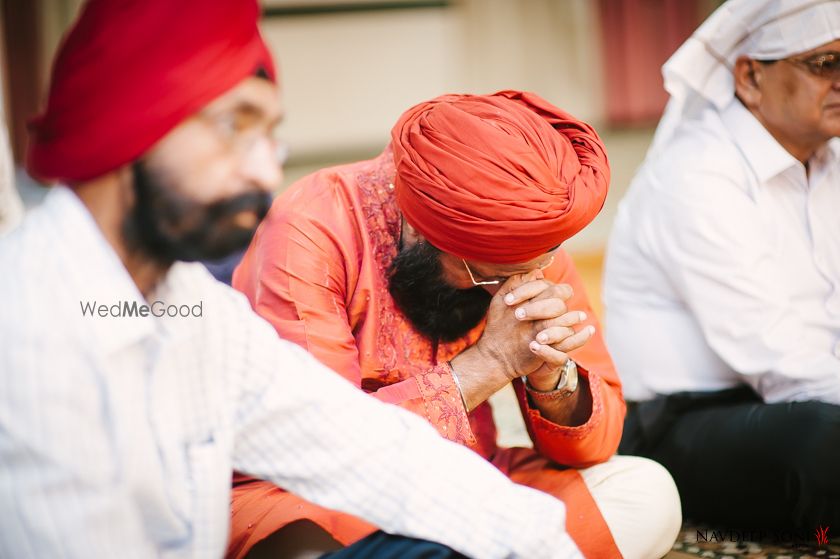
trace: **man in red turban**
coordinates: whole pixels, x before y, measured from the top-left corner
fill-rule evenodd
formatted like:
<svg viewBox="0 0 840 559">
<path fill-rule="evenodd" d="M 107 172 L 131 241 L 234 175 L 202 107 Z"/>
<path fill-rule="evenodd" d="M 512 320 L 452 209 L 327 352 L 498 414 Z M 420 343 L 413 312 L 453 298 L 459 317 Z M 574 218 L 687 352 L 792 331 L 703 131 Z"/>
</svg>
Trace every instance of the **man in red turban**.
<svg viewBox="0 0 840 559">
<path fill-rule="evenodd" d="M 219 257 L 246 246 L 281 179 L 273 130 L 281 115 L 272 62 L 258 30 L 257 0 L 92 0 L 86 4 L 57 55 L 46 111 L 34 122 L 29 164 L 34 175 L 60 182 L 13 232 L 0 241 L 0 557 L 29 558 L 220 558 L 227 547 L 232 469 L 274 482 L 319 504 L 365 518 L 383 530 L 329 557 L 336 559 L 365 556 L 389 559 L 473 557 L 559 559 L 580 556 L 564 529 L 565 507 L 545 494 L 514 483 L 465 448 L 440 438 L 428 423 L 406 411 L 368 398 L 297 346 L 283 340 L 254 313 L 242 295 L 214 280 L 197 260 Z M 300 543 L 287 531 L 288 545 Z"/>
<path fill-rule="evenodd" d="M 604 205 L 610 170 L 604 148 L 594 129 L 533 94 L 506 90 L 493 95 L 446 95 L 409 109 L 394 126 L 390 148 L 373 160 L 323 170 L 299 181 L 276 200 L 234 276 L 234 286 L 246 293 L 253 307 L 284 337 L 298 343 L 366 393 L 425 417 L 443 437 L 470 447 L 512 479 L 562 499 L 568 508 L 567 529 L 586 557 L 660 557 L 671 547 L 680 523 L 679 499 L 670 476 L 655 463 L 639 458 L 615 457 L 625 411 L 619 382 L 574 264 L 560 245 L 587 225 Z M 311 520 L 340 545 L 352 543 L 376 528 L 351 516 L 323 509 L 271 485 L 239 476 L 234 480 L 231 557 L 242 557 L 257 542 L 296 520 Z M 499 448 L 488 398 L 512 381 L 535 449 Z"/>
</svg>

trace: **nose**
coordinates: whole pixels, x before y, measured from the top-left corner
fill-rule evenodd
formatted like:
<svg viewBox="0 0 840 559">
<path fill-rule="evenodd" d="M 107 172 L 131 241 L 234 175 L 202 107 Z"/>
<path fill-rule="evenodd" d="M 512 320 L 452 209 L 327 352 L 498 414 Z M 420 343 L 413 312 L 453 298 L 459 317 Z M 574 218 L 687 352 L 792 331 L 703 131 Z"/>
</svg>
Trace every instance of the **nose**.
<svg viewBox="0 0 840 559">
<path fill-rule="evenodd" d="M 282 185 L 283 176 L 282 165 L 277 156 L 277 148 L 274 142 L 267 137 L 260 137 L 248 151 L 244 159 L 242 170 L 245 179 L 267 192 L 273 193 Z"/>
</svg>

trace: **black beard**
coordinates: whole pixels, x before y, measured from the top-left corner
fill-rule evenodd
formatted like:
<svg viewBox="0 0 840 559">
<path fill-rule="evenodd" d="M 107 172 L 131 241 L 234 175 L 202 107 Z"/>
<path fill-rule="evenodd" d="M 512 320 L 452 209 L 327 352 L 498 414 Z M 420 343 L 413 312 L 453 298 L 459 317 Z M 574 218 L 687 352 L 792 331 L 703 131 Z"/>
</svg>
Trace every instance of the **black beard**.
<svg viewBox="0 0 840 559">
<path fill-rule="evenodd" d="M 486 315 L 492 296 L 480 286 L 465 290 L 454 288 L 445 282 L 439 258 L 441 251 L 426 242 L 420 242 L 408 248 L 401 249 L 392 262 L 389 273 L 389 291 L 397 307 L 407 318 L 414 328 L 431 341 L 451 342 L 463 337 L 479 324 Z"/>
<path fill-rule="evenodd" d="M 123 235 L 129 247 L 142 252 L 163 265 L 168 265 L 176 261 L 194 261 L 219 259 L 247 247 L 255 232 L 258 224 L 266 215 L 271 205 L 271 196 L 256 188 L 248 192 L 208 204 L 201 204 L 183 197 L 157 173 L 152 172 L 139 160 L 132 165 L 135 199 L 135 206 L 123 222 Z M 245 228 L 235 224 L 232 219 L 243 210 L 253 212 L 258 218 L 254 226 Z"/>
</svg>

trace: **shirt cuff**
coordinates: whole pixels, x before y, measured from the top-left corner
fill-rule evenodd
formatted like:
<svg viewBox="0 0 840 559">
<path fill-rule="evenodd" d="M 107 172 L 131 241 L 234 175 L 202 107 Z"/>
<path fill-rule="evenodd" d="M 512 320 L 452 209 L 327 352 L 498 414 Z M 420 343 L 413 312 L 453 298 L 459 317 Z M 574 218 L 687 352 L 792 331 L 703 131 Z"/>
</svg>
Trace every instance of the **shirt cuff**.
<svg viewBox="0 0 840 559">
<path fill-rule="evenodd" d="M 534 434 L 537 438 L 542 434 L 554 437 L 558 436 L 570 439 L 583 439 L 590 435 L 600 424 L 604 414 L 602 388 L 603 380 L 596 374 L 588 372 L 578 364 L 578 374 L 587 379 L 592 398 L 592 409 L 589 417 L 584 424 L 577 426 L 565 426 L 556 424 L 543 417 L 538 409 L 532 406 L 523 385 L 520 398 L 524 400 L 527 419 L 533 430 Z M 580 385 L 579 389 L 584 388 Z"/>
</svg>

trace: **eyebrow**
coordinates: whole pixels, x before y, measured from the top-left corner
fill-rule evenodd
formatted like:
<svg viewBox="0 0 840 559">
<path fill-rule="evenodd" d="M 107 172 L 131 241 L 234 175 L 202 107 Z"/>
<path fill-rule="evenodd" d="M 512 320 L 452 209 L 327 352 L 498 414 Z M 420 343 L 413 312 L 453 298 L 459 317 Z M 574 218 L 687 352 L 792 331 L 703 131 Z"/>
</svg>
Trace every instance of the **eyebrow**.
<svg viewBox="0 0 840 559">
<path fill-rule="evenodd" d="M 804 54 L 799 56 L 807 60 L 812 58 L 829 55 L 840 56 L 840 51 L 831 49 L 833 50 L 818 50 L 814 51 L 809 54 Z"/>
<path fill-rule="evenodd" d="M 267 118 L 266 111 L 260 106 L 248 100 L 237 100 L 232 108 L 232 111 L 259 120 Z M 280 111 L 269 123 L 270 128 L 273 128 L 279 125 L 283 120 L 286 114 Z"/>
</svg>

